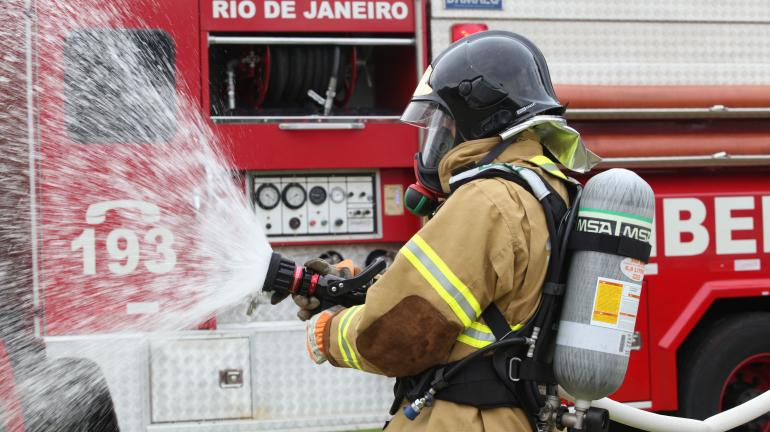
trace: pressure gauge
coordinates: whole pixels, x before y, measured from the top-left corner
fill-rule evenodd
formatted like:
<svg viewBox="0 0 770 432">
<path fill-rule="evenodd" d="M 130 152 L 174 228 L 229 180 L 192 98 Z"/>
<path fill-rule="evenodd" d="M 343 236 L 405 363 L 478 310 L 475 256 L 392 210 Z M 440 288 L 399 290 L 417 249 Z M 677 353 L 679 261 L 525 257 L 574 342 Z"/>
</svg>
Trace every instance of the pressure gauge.
<svg viewBox="0 0 770 432">
<path fill-rule="evenodd" d="M 332 202 L 337 203 L 341 203 L 345 198 L 345 193 L 343 189 L 339 187 L 335 187 L 331 189 L 330 194 L 330 198 Z"/>
<path fill-rule="evenodd" d="M 315 186 L 310 189 L 309 194 L 309 198 L 310 202 L 316 205 L 320 205 L 325 201 L 327 197 L 327 193 L 325 189 L 321 186 Z"/>
<path fill-rule="evenodd" d="M 282 196 L 284 204 L 287 207 L 295 210 L 299 208 L 306 202 L 307 196 L 306 190 L 298 183 L 289 183 L 283 190 Z"/>
<path fill-rule="evenodd" d="M 280 202 L 280 192 L 277 186 L 271 183 L 264 183 L 257 188 L 256 193 L 256 202 L 259 207 L 266 210 L 270 210 L 276 207 Z"/>
</svg>

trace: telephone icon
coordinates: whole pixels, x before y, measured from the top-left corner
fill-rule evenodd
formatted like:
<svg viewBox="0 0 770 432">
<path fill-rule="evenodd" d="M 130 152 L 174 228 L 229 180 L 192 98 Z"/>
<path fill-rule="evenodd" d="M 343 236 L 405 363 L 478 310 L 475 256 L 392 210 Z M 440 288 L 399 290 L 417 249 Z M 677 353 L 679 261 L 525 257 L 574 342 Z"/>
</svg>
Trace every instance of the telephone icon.
<svg viewBox="0 0 770 432">
<path fill-rule="evenodd" d="M 136 200 L 130 200 L 124 199 L 122 200 L 113 200 L 94 203 L 89 206 L 86 212 L 86 222 L 91 225 L 95 225 L 104 223 L 107 211 L 115 209 L 126 209 L 138 211 L 141 215 L 142 220 L 149 223 L 157 222 L 160 218 L 160 210 L 158 206 L 152 203 Z"/>
</svg>

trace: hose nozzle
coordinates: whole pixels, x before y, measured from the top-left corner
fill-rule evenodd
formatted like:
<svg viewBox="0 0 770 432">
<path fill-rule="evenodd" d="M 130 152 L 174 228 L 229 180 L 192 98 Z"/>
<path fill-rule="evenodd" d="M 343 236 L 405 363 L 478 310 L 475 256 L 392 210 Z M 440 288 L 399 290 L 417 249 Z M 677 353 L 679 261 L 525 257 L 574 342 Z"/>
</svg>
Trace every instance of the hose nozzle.
<svg viewBox="0 0 770 432">
<path fill-rule="evenodd" d="M 321 301 L 320 310 L 336 305 L 348 307 L 364 303 L 367 290 L 374 282 L 374 278 L 386 268 L 385 260 L 378 259 L 363 270 L 355 277 L 346 280 L 337 276 L 314 273 L 308 269 L 274 252 L 271 257 L 262 292 L 274 292 L 287 294 L 318 297 Z"/>
</svg>

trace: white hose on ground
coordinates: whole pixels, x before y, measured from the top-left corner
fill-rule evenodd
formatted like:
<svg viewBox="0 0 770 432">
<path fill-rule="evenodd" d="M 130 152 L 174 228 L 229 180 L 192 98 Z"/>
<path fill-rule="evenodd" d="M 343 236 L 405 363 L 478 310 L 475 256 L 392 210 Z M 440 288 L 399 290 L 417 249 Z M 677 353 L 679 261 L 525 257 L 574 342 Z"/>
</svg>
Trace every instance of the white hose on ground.
<svg viewBox="0 0 770 432">
<path fill-rule="evenodd" d="M 592 402 L 592 406 L 608 410 L 611 420 L 636 428 L 652 432 L 667 432 L 671 431 L 688 432 L 724 432 L 746 423 L 770 412 L 770 390 L 742 404 L 715 415 L 703 421 L 662 415 L 638 409 L 610 399 L 605 398 Z M 561 395 L 567 399 L 572 400 L 571 396 L 562 390 Z"/>
<path fill-rule="evenodd" d="M 742 404 L 708 418 L 705 422 L 710 425 L 712 431 L 725 431 L 741 425 L 770 412 L 770 391 L 767 391 L 762 394 Z"/>
</svg>

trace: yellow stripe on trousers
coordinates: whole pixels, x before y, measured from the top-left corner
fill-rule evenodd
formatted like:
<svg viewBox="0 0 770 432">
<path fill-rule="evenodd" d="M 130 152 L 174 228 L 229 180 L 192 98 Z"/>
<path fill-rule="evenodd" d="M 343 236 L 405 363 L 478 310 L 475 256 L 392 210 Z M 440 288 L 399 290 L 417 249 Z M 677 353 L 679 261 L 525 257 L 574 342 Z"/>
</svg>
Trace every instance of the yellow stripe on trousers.
<svg viewBox="0 0 770 432">
<path fill-rule="evenodd" d="M 465 327 L 469 327 L 481 313 L 480 305 L 467 286 L 455 275 L 438 255 L 419 235 L 415 235 L 400 251 L 415 268 L 449 306 Z"/>
</svg>

